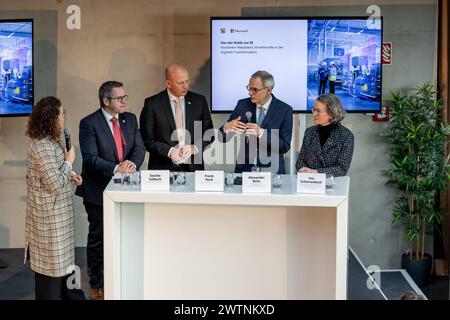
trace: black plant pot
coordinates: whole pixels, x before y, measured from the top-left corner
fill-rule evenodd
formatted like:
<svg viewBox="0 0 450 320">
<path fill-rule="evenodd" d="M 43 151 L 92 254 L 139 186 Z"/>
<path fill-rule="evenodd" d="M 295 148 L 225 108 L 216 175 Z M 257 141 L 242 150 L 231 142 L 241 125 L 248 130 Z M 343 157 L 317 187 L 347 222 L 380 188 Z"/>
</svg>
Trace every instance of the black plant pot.
<svg viewBox="0 0 450 320">
<path fill-rule="evenodd" d="M 402 255 L 401 261 L 401 265 L 403 269 L 405 269 L 417 285 L 420 287 L 426 286 L 429 282 L 430 278 L 432 263 L 432 256 L 426 253 L 424 255 L 424 259 L 420 260 L 410 260 L 410 255 L 406 253 Z"/>
</svg>

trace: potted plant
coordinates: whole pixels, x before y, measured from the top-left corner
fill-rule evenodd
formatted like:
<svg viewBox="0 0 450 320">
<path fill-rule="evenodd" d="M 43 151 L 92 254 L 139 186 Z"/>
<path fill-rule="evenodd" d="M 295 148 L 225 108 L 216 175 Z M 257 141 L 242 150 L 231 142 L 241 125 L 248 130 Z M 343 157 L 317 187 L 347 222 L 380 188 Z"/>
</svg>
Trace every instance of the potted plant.
<svg viewBox="0 0 450 320">
<path fill-rule="evenodd" d="M 390 109 L 389 135 L 392 145 L 390 159 L 392 166 L 388 171 L 389 183 L 393 184 L 401 193 L 395 202 L 392 223 L 405 223 L 406 237 L 408 244 L 408 252 L 402 255 L 402 268 L 406 269 L 417 284 L 422 287 L 427 284 L 431 271 L 432 259 L 431 255 L 425 252 L 426 244 L 426 236 L 433 226 L 441 224 L 442 220 L 441 211 L 437 204 L 439 191 L 447 187 L 449 176 L 449 158 L 446 154 L 447 137 L 450 133 L 450 126 L 441 120 L 442 101 L 436 97 L 436 90 L 429 82 L 405 94 L 398 92 L 391 93 L 391 97 L 388 101 Z"/>
</svg>

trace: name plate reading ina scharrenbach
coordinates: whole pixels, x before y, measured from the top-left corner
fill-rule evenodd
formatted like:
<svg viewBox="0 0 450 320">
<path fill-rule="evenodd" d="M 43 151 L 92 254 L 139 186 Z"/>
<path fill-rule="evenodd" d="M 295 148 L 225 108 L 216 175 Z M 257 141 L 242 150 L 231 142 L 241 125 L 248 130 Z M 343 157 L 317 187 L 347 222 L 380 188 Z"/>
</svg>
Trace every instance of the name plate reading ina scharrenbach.
<svg viewBox="0 0 450 320">
<path fill-rule="evenodd" d="M 325 188 L 326 174 L 322 173 L 297 173 L 297 193 L 304 193 L 325 194 Z"/>
</svg>

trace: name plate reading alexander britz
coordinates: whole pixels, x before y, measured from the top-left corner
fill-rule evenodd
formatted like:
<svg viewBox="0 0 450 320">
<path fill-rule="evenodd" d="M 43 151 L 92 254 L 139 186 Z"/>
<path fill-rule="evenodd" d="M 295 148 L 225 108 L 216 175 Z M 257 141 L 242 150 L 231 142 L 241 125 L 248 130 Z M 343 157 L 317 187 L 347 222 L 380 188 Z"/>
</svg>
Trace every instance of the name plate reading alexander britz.
<svg viewBox="0 0 450 320">
<path fill-rule="evenodd" d="M 224 171 L 203 171 L 195 171 L 195 191 L 224 192 Z"/>
<path fill-rule="evenodd" d="M 141 170 L 141 191 L 170 191 L 170 170 Z"/>
<path fill-rule="evenodd" d="M 271 193 L 271 172 L 242 172 L 242 193 Z"/>
<path fill-rule="evenodd" d="M 325 188 L 326 174 L 322 173 L 297 173 L 297 193 L 306 193 L 325 194 Z"/>
</svg>

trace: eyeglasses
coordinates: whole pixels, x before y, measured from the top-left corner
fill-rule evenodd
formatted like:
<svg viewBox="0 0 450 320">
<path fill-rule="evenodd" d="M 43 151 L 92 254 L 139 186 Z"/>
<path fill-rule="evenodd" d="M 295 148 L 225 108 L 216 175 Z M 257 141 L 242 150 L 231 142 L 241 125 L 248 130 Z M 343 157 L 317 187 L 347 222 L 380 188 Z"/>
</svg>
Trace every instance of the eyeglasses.
<svg viewBox="0 0 450 320">
<path fill-rule="evenodd" d="M 260 89 L 252 87 L 249 85 L 247 85 L 246 88 L 248 91 L 254 94 L 258 93 L 258 92 L 267 88 L 268 87 L 258 88 Z"/>
<path fill-rule="evenodd" d="M 113 100 L 114 100 L 114 99 L 119 101 L 119 102 L 123 103 L 127 102 L 129 97 L 128 95 L 123 95 L 125 96 L 112 97 L 108 97 L 108 99 Z"/>
<path fill-rule="evenodd" d="M 311 111 L 314 115 L 314 113 L 319 114 L 323 113 L 325 111 L 322 111 L 318 109 L 313 108 L 312 110 L 311 108 Z"/>
</svg>

